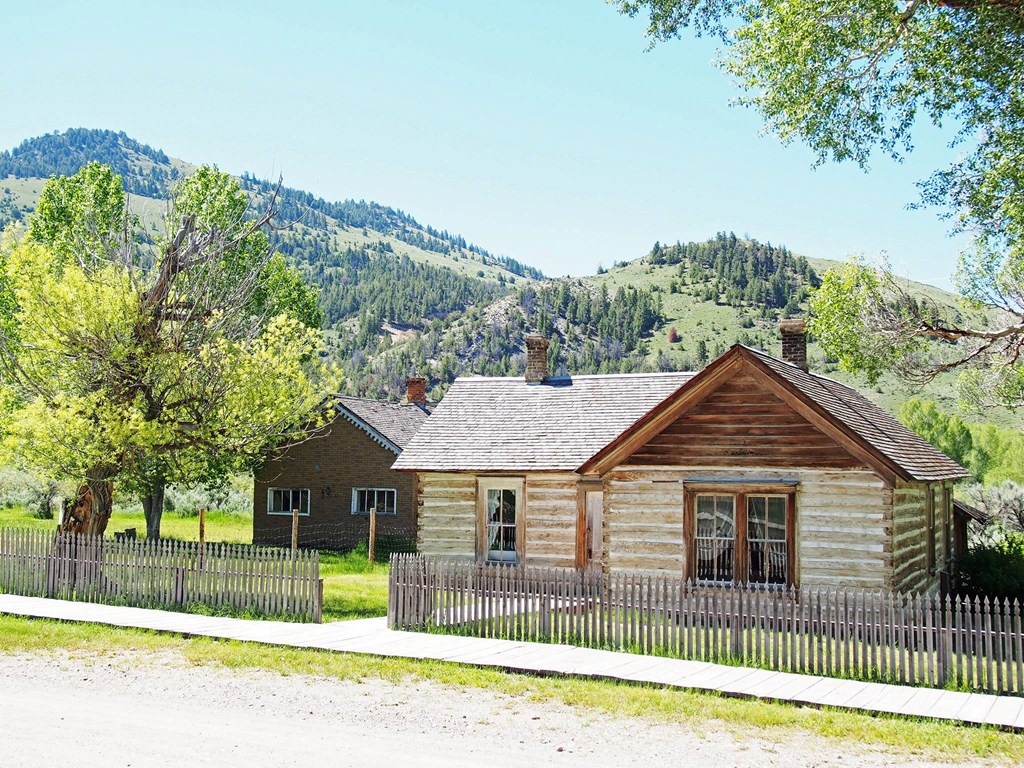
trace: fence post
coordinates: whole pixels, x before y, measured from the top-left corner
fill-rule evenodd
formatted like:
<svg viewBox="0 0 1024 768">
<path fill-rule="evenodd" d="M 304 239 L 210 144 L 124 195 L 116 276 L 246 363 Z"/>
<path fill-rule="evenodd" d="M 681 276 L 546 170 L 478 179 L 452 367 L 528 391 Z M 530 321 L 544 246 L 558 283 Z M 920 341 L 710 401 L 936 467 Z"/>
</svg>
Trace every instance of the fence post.
<svg viewBox="0 0 1024 768">
<path fill-rule="evenodd" d="M 174 571 L 174 594 L 172 599 L 174 604 L 180 606 L 185 603 L 186 595 L 186 569 L 178 566 Z"/>
<path fill-rule="evenodd" d="M 299 513 L 299 509 L 295 508 L 292 512 L 291 541 L 291 547 L 293 560 L 297 549 L 298 541 Z"/>
<path fill-rule="evenodd" d="M 199 555 L 199 569 L 201 572 L 204 568 L 205 562 L 205 527 L 206 507 L 199 507 L 199 541 L 198 545 Z"/>
<path fill-rule="evenodd" d="M 368 561 L 372 564 L 375 560 L 376 516 L 376 506 L 371 506 L 369 513 L 369 529 L 368 552 Z"/>
</svg>

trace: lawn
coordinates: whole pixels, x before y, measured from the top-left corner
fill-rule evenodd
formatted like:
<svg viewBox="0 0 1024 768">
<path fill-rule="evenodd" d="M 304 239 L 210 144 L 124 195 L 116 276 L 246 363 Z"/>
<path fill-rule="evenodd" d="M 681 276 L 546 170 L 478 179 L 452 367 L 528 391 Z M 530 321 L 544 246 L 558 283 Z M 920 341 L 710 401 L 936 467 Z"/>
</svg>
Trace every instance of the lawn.
<svg viewBox="0 0 1024 768">
<path fill-rule="evenodd" d="M 85 624 L 0 616 L 0 653 L 54 653 L 98 664 L 115 655 L 133 654 L 140 662 L 176 653 L 193 665 L 220 665 L 234 669 L 265 669 L 285 675 L 302 674 L 348 680 L 427 680 L 458 688 L 485 688 L 525 700 L 559 702 L 601 715 L 639 717 L 668 722 L 686 722 L 708 728 L 723 728 L 741 738 L 751 735 L 783 743 L 802 734 L 812 734 L 892 752 L 894 757 L 912 755 L 934 760 L 995 759 L 1007 764 L 1024 764 L 1024 737 L 990 729 L 959 726 L 947 723 L 803 707 L 622 683 L 561 677 L 541 677 L 441 662 L 386 658 L 179 636 Z"/>
<path fill-rule="evenodd" d="M 206 539 L 210 542 L 239 543 L 252 543 L 252 515 L 227 512 L 209 511 L 206 516 Z M 164 513 L 161 523 L 161 535 L 165 538 L 183 540 L 198 540 L 199 528 L 199 516 L 183 516 L 173 513 Z M 41 519 L 31 514 L 22 507 L 0 508 L 0 527 L 13 527 L 49 530 L 55 529 L 57 522 L 52 519 Z M 107 527 L 107 535 L 129 528 L 135 528 L 138 536 L 145 537 L 146 527 L 144 515 L 140 510 L 136 512 L 115 508 Z"/>
</svg>

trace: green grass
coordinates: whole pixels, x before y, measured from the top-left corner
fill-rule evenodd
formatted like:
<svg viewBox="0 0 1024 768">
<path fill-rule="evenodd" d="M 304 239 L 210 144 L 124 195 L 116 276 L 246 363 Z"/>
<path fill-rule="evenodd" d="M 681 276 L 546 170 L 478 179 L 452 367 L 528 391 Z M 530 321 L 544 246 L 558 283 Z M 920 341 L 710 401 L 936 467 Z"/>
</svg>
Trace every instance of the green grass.
<svg viewBox="0 0 1024 768">
<path fill-rule="evenodd" d="M 211 511 L 206 514 L 206 540 L 210 542 L 237 543 L 251 543 L 253 524 L 251 514 L 245 514 Z M 171 512 L 165 512 L 161 522 L 161 535 L 165 538 L 183 540 L 198 540 L 199 517 L 183 517 Z M 56 529 L 56 519 L 38 519 L 22 507 L 0 508 L 0 527 L 15 527 L 48 530 Z M 134 527 L 138 536 L 145 537 L 146 525 L 143 513 L 126 511 L 115 508 L 107 527 L 107 534 Z"/>
<path fill-rule="evenodd" d="M 320 552 L 321 573 L 324 583 L 323 617 L 325 621 L 334 621 L 385 616 L 387 609 L 388 566 L 380 563 L 369 563 L 365 555 L 357 550 L 343 554 L 331 552 Z"/>
<path fill-rule="evenodd" d="M 143 664 L 154 655 L 178 654 L 191 664 L 221 666 L 237 670 L 264 669 L 285 675 L 302 674 L 346 680 L 380 679 L 392 682 L 426 680 L 455 688 L 480 688 L 531 701 L 563 703 L 592 713 L 676 723 L 684 722 L 699 729 L 723 728 L 741 738 L 753 736 L 782 742 L 804 733 L 877 749 L 897 755 L 949 761 L 984 758 L 1015 764 L 1024 763 L 1024 738 L 992 729 L 964 727 L 946 723 L 801 707 L 622 683 L 559 677 L 540 677 L 442 662 L 381 658 L 323 651 L 291 649 L 256 644 L 177 636 L 91 625 L 0 616 L 0 653 L 53 653 L 98 662 L 132 653 L 132 664 Z"/>
</svg>

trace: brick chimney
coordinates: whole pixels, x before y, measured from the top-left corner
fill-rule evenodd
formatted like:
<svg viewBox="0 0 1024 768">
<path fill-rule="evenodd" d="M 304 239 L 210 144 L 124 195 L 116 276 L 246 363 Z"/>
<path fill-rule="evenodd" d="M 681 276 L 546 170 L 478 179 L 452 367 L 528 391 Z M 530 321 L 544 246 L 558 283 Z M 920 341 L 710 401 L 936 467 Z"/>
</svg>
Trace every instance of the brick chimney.
<svg viewBox="0 0 1024 768">
<path fill-rule="evenodd" d="M 782 342 L 782 359 L 806 371 L 808 370 L 806 333 L 804 320 L 800 318 L 782 320 L 779 325 Z"/>
<path fill-rule="evenodd" d="M 539 384 L 549 376 L 547 352 L 549 344 L 548 338 L 538 334 L 531 334 L 526 336 L 527 358 L 527 365 L 525 379 L 528 384 Z"/>
<path fill-rule="evenodd" d="M 427 380 L 423 377 L 409 377 L 407 380 L 407 403 L 414 404 L 425 405 L 427 401 L 426 398 L 426 388 Z"/>
</svg>

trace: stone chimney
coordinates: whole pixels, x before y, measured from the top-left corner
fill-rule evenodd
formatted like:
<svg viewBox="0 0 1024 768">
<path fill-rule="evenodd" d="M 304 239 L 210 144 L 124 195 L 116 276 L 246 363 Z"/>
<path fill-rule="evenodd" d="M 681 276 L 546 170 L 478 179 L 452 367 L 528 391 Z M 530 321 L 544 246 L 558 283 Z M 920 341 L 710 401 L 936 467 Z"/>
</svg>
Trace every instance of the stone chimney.
<svg viewBox="0 0 1024 768">
<path fill-rule="evenodd" d="M 425 405 L 427 401 L 426 398 L 426 386 L 427 382 L 426 378 L 420 377 L 409 377 L 407 380 L 407 403 L 414 404 Z"/>
<path fill-rule="evenodd" d="M 531 334 L 526 336 L 527 358 L 527 365 L 525 379 L 528 384 L 539 384 L 549 376 L 547 351 L 549 344 L 548 338 L 538 334 Z"/>
<path fill-rule="evenodd" d="M 800 318 L 782 320 L 779 325 L 782 342 L 782 359 L 806 371 L 808 370 L 806 333 L 804 320 Z"/>
</svg>

